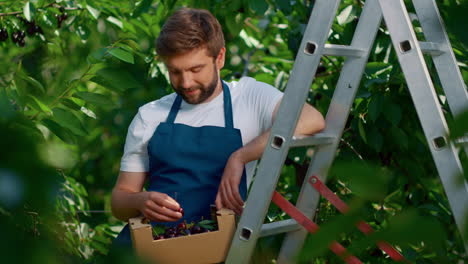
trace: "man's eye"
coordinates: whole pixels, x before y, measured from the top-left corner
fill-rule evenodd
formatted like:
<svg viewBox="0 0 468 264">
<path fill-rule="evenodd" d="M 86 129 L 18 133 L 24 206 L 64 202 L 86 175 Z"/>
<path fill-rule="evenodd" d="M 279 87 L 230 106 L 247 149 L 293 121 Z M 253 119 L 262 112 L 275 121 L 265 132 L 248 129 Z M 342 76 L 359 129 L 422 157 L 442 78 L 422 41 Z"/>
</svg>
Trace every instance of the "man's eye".
<svg viewBox="0 0 468 264">
<path fill-rule="evenodd" d="M 201 67 L 195 67 L 197 68 L 194 68 L 193 67 L 192 72 L 196 73 L 201 71 Z"/>
</svg>

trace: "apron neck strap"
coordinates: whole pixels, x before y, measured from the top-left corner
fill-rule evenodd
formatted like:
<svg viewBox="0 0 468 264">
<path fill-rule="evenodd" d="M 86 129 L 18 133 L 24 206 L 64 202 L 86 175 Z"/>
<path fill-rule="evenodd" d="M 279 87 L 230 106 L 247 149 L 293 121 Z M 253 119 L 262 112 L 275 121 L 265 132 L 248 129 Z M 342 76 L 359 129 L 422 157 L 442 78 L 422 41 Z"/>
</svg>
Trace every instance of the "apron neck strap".
<svg viewBox="0 0 468 264">
<path fill-rule="evenodd" d="M 234 128 L 233 125 L 233 120 L 232 105 L 230 93 L 229 88 L 225 82 L 221 80 L 223 89 L 224 111 L 225 123 L 225 127 L 230 129 Z M 166 122 L 171 124 L 174 123 L 176 117 L 181 105 L 182 100 L 181 96 L 177 95 L 175 100 L 172 106 L 169 114 L 167 118 Z"/>
</svg>

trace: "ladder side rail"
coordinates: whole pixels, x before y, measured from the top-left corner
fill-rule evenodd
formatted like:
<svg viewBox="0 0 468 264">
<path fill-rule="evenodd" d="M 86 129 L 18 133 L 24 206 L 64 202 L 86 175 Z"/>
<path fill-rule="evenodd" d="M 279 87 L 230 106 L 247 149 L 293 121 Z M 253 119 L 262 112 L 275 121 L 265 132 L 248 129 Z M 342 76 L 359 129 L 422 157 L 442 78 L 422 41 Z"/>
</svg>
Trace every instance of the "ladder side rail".
<svg viewBox="0 0 468 264">
<path fill-rule="evenodd" d="M 465 219 L 468 212 L 468 184 L 458 184 L 458 178 L 463 171 L 458 155 L 457 149 L 453 143 L 447 141 L 448 128 L 425 62 L 405 6 L 403 0 L 378 0 L 388 29 L 409 89 L 431 152 L 444 188 L 458 228 L 463 237 L 465 225 Z M 465 248 L 468 253 L 468 244 L 465 240 Z"/>
<path fill-rule="evenodd" d="M 466 85 L 464 82 L 453 51 L 440 13 L 434 0 L 413 0 L 413 4 L 414 6 L 425 37 L 428 42 L 432 42 L 440 45 L 444 51 L 443 54 L 436 56 L 432 56 L 433 61 L 435 66 L 452 114 L 456 116 L 460 114 L 464 111 L 468 111 L 468 94 Z M 464 145 L 464 150 L 468 156 L 468 145 Z"/>
<path fill-rule="evenodd" d="M 314 54 L 321 54 L 339 5 L 340 0 L 318 0 L 310 17 L 296 60 L 274 123 L 272 127 L 268 142 L 261 160 L 241 217 L 230 247 L 226 261 L 227 264 L 249 263 L 252 254 L 259 236 L 264 219 L 266 214 L 281 171 L 279 164 L 283 164 L 288 152 L 289 145 L 302 109 L 307 97 L 312 81 L 320 60 L 320 56 L 311 56 L 305 52 L 314 49 Z M 314 47 L 310 46 L 308 39 L 314 39 Z"/>
<path fill-rule="evenodd" d="M 352 41 L 351 46 L 357 49 L 366 50 L 365 55 L 359 58 L 353 57 L 347 58 L 342 69 L 326 118 L 327 127 L 323 133 L 332 136 L 336 137 L 336 141 L 329 145 L 319 146 L 316 151 L 311 161 L 306 175 L 319 175 L 322 181 L 325 181 L 328 170 L 334 159 L 338 145 L 357 91 L 371 50 L 382 19 L 382 15 L 379 4 L 376 0 L 367 0 L 364 6 Z M 298 230 L 287 234 L 283 243 L 279 254 L 278 263 L 293 263 L 296 256 L 302 248 L 305 239 L 307 234 L 306 230 Z M 312 218 L 318 205 L 319 199 L 318 193 L 304 180 L 296 206 L 301 211 L 308 217 Z"/>
</svg>

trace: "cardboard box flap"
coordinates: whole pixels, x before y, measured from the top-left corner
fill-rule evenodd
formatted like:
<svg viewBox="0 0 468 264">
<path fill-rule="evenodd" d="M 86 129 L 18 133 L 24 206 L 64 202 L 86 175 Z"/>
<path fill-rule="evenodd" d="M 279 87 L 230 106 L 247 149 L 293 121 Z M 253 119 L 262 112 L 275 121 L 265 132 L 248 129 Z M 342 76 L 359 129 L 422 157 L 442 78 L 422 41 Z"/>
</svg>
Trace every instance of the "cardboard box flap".
<svg viewBox="0 0 468 264">
<path fill-rule="evenodd" d="M 146 218 L 142 217 L 138 217 L 134 218 L 130 218 L 129 220 L 129 224 L 131 229 L 137 229 L 145 227 L 151 227 L 151 226 L 147 220 Z"/>
<path fill-rule="evenodd" d="M 222 209 L 218 210 L 216 214 L 221 216 L 226 215 L 233 215 L 235 214 L 233 210 L 225 208 L 220 208 Z"/>
</svg>

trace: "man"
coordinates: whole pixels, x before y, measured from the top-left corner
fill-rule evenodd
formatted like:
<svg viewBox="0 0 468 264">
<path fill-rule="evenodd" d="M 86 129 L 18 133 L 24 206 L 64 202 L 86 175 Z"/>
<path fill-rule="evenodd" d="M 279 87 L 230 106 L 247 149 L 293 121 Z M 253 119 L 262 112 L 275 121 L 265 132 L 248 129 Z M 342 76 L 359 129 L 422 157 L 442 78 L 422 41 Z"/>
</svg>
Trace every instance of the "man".
<svg viewBox="0 0 468 264">
<path fill-rule="evenodd" d="M 250 183 L 256 160 L 260 158 L 268 139 L 269 131 L 282 97 L 282 93 L 270 85 L 246 77 L 236 82 L 226 83 L 220 80 L 220 70 L 224 67 L 226 49 L 220 24 L 209 11 L 183 8 L 175 12 L 166 22 L 161 31 L 156 44 L 157 53 L 168 69 L 171 85 L 176 92 L 142 106 L 129 127 L 120 173 L 112 194 L 112 209 L 114 216 L 124 221 L 141 214 L 155 222 L 177 223 L 183 220 L 190 222 L 209 217 L 209 206 L 214 203 L 218 209 L 223 207 L 233 209 L 237 214 L 241 214 L 248 184 Z M 313 134 L 325 128 L 322 115 L 310 105 L 305 104 L 295 134 Z M 129 240 L 128 228 L 124 228 L 118 239 Z M 148 183 L 147 190 L 143 191 L 144 183 Z"/>
</svg>

